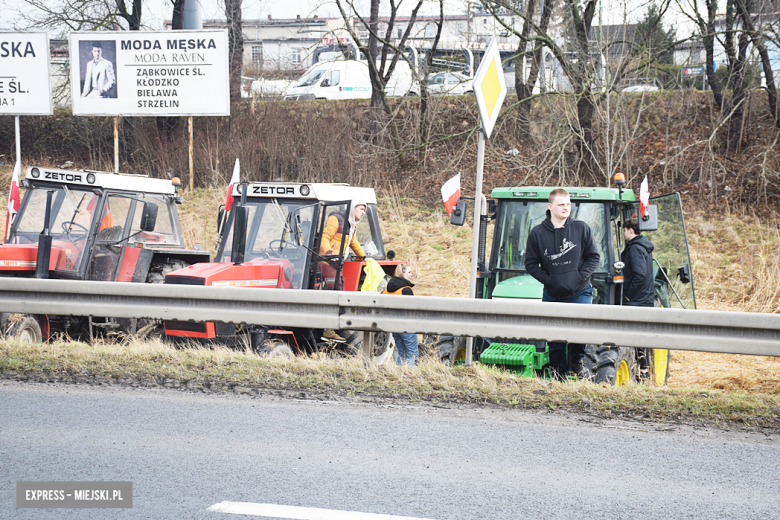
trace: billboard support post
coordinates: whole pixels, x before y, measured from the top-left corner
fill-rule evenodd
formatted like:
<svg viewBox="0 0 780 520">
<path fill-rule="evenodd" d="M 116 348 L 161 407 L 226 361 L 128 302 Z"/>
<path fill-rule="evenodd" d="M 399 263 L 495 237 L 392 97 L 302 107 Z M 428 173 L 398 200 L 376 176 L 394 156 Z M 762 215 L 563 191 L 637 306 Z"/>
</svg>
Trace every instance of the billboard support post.
<svg viewBox="0 0 780 520">
<path fill-rule="evenodd" d="M 113 117 L 114 129 L 114 172 L 119 174 L 119 162 L 118 139 L 118 116 Z"/>
<path fill-rule="evenodd" d="M 192 115 L 188 117 L 189 149 L 189 184 L 190 190 L 194 190 L 194 178 L 193 155 L 193 120 Z"/>
</svg>

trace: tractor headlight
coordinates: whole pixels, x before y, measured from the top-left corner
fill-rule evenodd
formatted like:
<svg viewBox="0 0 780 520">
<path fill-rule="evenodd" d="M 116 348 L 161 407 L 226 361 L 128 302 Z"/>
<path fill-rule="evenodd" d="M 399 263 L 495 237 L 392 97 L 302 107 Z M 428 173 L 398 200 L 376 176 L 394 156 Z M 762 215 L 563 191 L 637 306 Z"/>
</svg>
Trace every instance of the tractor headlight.
<svg viewBox="0 0 780 520">
<path fill-rule="evenodd" d="M 310 188 L 307 186 L 309 185 L 302 185 L 300 189 L 300 192 L 303 197 L 308 196 L 310 193 Z"/>
<path fill-rule="evenodd" d="M 32 177 L 37 179 L 40 175 L 40 170 L 36 167 L 35 167 L 31 169 L 31 173 L 30 171 Z"/>
</svg>

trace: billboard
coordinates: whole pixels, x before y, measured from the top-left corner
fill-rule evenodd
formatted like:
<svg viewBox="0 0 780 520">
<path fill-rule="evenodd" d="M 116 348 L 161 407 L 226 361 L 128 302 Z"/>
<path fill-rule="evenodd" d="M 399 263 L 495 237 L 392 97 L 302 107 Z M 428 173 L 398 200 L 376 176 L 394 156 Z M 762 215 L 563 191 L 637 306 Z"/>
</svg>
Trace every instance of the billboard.
<svg viewBox="0 0 780 520">
<path fill-rule="evenodd" d="M 49 68 L 50 64 L 50 51 L 48 33 L 0 32 L 0 115 L 48 115 L 53 113 Z"/>
<path fill-rule="evenodd" d="M 223 116 L 230 115 L 227 29 L 213 30 L 145 32 L 137 31 L 70 33 L 71 88 L 74 115 L 143 116 Z"/>
</svg>

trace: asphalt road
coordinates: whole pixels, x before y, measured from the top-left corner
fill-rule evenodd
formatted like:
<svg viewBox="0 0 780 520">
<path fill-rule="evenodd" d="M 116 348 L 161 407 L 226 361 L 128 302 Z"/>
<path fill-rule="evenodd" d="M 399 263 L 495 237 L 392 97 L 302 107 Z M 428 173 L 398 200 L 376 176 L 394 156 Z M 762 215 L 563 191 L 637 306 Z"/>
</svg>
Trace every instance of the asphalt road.
<svg viewBox="0 0 780 520">
<path fill-rule="evenodd" d="M 0 519 L 72 518 L 217 519 L 261 518 L 206 510 L 225 501 L 300 507 L 287 518 L 347 518 L 346 513 L 316 514 L 310 508 L 432 519 L 535 518 L 741 518 L 780 518 L 780 437 L 773 435 L 592 419 L 557 414 L 462 407 L 457 408 L 264 397 L 215 396 L 174 391 L 0 382 Z M 73 481 L 133 481 L 133 509 L 17 509 L 14 502 L 16 481 Z M 257 505 L 245 511 L 268 511 Z"/>
</svg>

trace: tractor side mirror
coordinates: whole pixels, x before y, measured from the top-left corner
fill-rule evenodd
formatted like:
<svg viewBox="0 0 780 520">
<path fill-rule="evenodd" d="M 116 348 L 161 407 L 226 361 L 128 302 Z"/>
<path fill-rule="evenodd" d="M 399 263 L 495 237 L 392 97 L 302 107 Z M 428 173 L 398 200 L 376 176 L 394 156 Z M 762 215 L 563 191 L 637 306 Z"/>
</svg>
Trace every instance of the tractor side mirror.
<svg viewBox="0 0 780 520">
<path fill-rule="evenodd" d="M 461 226 L 465 223 L 467 207 L 467 201 L 463 199 L 459 199 L 456 204 L 450 217 L 450 223 L 453 225 Z"/>
<path fill-rule="evenodd" d="M 690 283 L 691 279 L 690 264 L 684 264 L 678 268 L 678 276 L 683 284 Z"/>
<path fill-rule="evenodd" d="M 656 231 L 658 228 L 658 220 L 657 205 L 648 205 L 647 210 L 644 217 L 640 217 L 638 220 L 640 231 Z"/>
<path fill-rule="evenodd" d="M 143 202 L 142 213 L 140 223 L 140 230 L 147 232 L 152 232 L 155 228 L 158 211 L 158 207 L 157 204 L 148 202 Z"/>
</svg>

